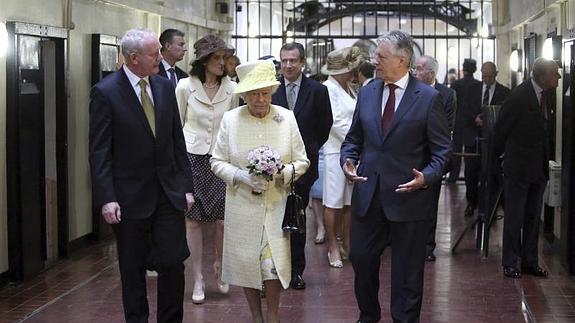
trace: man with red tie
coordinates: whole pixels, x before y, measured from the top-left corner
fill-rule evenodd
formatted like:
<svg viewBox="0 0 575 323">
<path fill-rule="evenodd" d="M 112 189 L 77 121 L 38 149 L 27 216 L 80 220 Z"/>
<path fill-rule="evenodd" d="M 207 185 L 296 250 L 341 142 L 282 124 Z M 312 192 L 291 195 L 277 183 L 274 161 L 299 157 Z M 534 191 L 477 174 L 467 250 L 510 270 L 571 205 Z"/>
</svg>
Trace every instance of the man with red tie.
<svg viewBox="0 0 575 323">
<path fill-rule="evenodd" d="M 555 90 L 561 77 L 555 61 L 539 58 L 533 63 L 532 78 L 528 79 L 514 89 L 502 107 L 495 125 L 494 139 L 496 155 L 504 158 L 503 166 L 505 199 L 505 213 L 503 230 L 502 263 L 504 276 L 511 278 L 520 278 L 522 273 L 546 278 L 547 272 L 538 265 L 538 244 L 539 222 L 542 206 L 542 198 L 548 176 L 549 149 L 555 149 L 548 146 L 548 134 L 547 124 L 548 120 L 549 94 Z M 521 272 L 517 267 L 521 259 Z"/>
<path fill-rule="evenodd" d="M 378 78 L 360 89 L 351 127 L 341 147 L 341 163 L 347 178 L 355 183 L 351 202 L 352 212 L 350 258 L 355 272 L 355 293 L 360 312 L 359 322 L 378 322 L 381 318 L 381 309 L 378 299 L 380 258 L 386 246 L 392 247 L 391 272 L 391 315 L 395 322 L 418 322 L 422 303 L 423 278 L 426 250 L 427 232 L 433 221 L 435 193 L 426 188 L 441 180 L 451 149 L 447 119 L 439 92 L 409 74 L 414 44 L 410 36 L 400 31 L 392 31 L 380 36 L 375 61 Z"/>
</svg>

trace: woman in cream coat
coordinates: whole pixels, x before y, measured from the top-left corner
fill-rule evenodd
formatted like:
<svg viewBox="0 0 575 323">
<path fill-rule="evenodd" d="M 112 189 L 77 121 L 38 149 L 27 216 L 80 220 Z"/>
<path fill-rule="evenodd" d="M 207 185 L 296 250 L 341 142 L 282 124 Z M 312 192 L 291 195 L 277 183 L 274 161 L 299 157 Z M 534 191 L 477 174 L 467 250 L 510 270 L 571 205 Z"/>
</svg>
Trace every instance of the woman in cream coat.
<svg viewBox="0 0 575 323">
<path fill-rule="evenodd" d="M 339 268 L 343 267 L 342 259 L 346 259 L 349 246 L 351 211 L 350 207 L 353 184 L 347 180 L 339 164 L 340 150 L 341 145 L 351 125 L 356 103 L 355 94 L 348 84 L 353 80 L 355 70 L 364 60 L 358 47 L 348 47 L 330 52 L 327 57 L 326 64 L 322 68 L 322 73 L 330 77 L 323 83 L 328 89 L 333 117 L 333 124 L 327 142 L 323 145 L 324 158 L 323 195 L 324 217 L 328 247 L 328 259 L 330 267 Z M 342 215 L 343 230 L 343 246 L 340 250 L 336 237 L 336 215 L 340 211 Z"/>
<path fill-rule="evenodd" d="M 224 239 L 223 278 L 226 282 L 243 287 L 254 322 L 263 322 L 260 293 L 263 281 L 266 291 L 267 311 L 266 322 L 279 322 L 279 299 L 281 288 L 288 288 L 291 277 L 290 244 L 289 234 L 283 232 L 281 227 L 293 168 L 296 181 L 307 169 L 309 165 L 304 146 L 295 118 L 292 112 L 279 106 L 271 105 L 271 98 L 279 83 L 275 77 L 275 67 L 271 61 L 255 61 L 239 65 L 237 70 L 240 81 L 236 89 L 236 93 L 242 93 L 247 105 L 231 110 L 224 115 L 211 161 L 212 171 L 227 183 Z M 247 173 L 248 152 L 265 144 L 280 154 L 285 167 L 271 182 L 267 182 L 261 177 Z M 252 191 L 263 192 L 256 196 Z"/>
<path fill-rule="evenodd" d="M 221 265 L 225 201 L 225 184 L 211 172 L 209 162 L 215 142 L 222 116 L 228 110 L 237 107 L 239 99 L 237 95 L 232 94 L 237 84 L 226 77 L 224 70 L 226 56 L 233 54 L 233 50 L 228 48 L 223 40 L 213 35 L 208 35 L 197 41 L 194 45 L 196 58 L 193 63 L 189 78 L 181 79 L 176 88 L 176 95 L 181 117 L 188 155 L 193 176 L 195 202 L 191 210 L 186 213 L 187 219 L 187 237 L 191 254 L 191 267 L 194 278 L 194 284 L 192 296 L 193 303 L 200 304 L 204 302 L 205 296 L 205 285 L 202 273 L 203 239 L 202 232 L 204 222 L 215 222 L 215 258 L 213 266 L 219 293 L 226 294 L 230 287 L 221 280 Z"/>
</svg>

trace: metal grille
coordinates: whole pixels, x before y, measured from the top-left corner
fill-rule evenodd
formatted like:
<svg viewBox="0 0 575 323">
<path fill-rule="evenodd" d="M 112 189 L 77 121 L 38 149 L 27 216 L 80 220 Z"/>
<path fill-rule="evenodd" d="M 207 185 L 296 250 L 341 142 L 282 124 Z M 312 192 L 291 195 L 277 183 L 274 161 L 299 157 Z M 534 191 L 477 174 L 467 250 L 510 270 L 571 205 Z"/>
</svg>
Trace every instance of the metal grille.
<svg viewBox="0 0 575 323">
<path fill-rule="evenodd" d="M 235 4 L 235 26 L 232 37 L 232 45 L 236 47 L 238 55 L 242 61 L 253 60 L 266 55 L 274 55 L 279 61 L 279 49 L 285 42 L 296 41 L 302 43 L 306 48 L 308 56 L 305 73 L 314 74 L 318 72 L 327 53 L 334 49 L 354 45 L 364 48 L 373 57 L 378 36 L 385 31 L 396 29 L 408 32 L 417 42 L 416 57 L 423 54 L 435 57 L 440 63 L 438 77 L 440 81 L 451 67 L 459 70 L 464 58 L 472 57 L 479 62 L 494 61 L 496 51 L 494 38 L 491 34 L 492 16 L 492 1 L 439 1 L 431 0 L 409 1 L 348 1 L 326 0 L 319 1 L 237 0 Z"/>
</svg>

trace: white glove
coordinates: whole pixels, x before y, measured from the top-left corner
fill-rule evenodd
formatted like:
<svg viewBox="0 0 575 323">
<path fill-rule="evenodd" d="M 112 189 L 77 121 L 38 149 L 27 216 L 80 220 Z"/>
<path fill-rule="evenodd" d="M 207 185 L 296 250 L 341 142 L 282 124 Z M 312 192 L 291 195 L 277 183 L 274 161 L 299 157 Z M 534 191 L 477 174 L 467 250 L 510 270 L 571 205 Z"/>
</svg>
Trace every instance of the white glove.
<svg viewBox="0 0 575 323">
<path fill-rule="evenodd" d="M 264 179 L 260 177 L 252 175 L 246 170 L 238 170 L 234 175 L 234 183 L 238 183 L 241 182 L 251 187 L 253 191 L 258 193 L 266 191 L 268 187 L 268 182 Z"/>
</svg>

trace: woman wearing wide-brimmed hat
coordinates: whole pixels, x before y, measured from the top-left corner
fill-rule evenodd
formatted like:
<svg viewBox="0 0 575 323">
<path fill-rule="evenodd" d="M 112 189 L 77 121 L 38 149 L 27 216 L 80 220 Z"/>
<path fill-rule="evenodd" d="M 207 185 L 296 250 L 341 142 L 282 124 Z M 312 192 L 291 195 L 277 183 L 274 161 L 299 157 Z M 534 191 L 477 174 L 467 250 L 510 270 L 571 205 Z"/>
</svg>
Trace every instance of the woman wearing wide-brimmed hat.
<svg viewBox="0 0 575 323">
<path fill-rule="evenodd" d="M 347 180 L 339 164 L 340 150 L 341 145 L 351 125 L 356 104 L 355 93 L 349 84 L 354 78 L 354 72 L 364 59 L 359 48 L 354 46 L 335 50 L 329 53 L 325 64 L 322 68 L 322 73 L 329 76 L 323 84 L 328 88 L 333 117 L 333 124 L 327 141 L 323 147 L 324 157 L 323 198 L 325 226 L 328 244 L 328 260 L 330 267 L 341 268 L 349 250 L 349 242 L 351 211 L 350 207 L 353 184 Z M 336 236 L 336 215 L 340 211 L 342 215 L 343 231 L 342 249 L 340 249 Z"/>
<path fill-rule="evenodd" d="M 260 293 L 263 283 L 266 291 L 267 313 L 265 322 L 279 322 L 279 301 L 281 288 L 288 288 L 291 278 L 290 236 L 282 231 L 282 223 L 289 186 L 292 180 L 292 169 L 296 180 L 308 170 L 309 162 L 294 114 L 290 110 L 271 104 L 272 95 L 280 84 L 276 79 L 274 63 L 268 60 L 261 60 L 238 65 L 237 70 L 240 81 L 234 92 L 240 93 L 247 104 L 226 113 L 223 118 L 211 161 L 211 166 L 214 173 L 227 183 L 223 264 L 223 280 L 231 284 L 243 287 L 254 322 L 263 322 Z M 269 181 L 248 172 L 248 155 L 252 150 L 265 146 L 279 154 L 285 167 Z M 252 191 L 263 192 L 255 196 Z"/>
<path fill-rule="evenodd" d="M 228 48 L 224 41 L 215 35 L 208 35 L 198 40 L 194 45 L 195 56 L 190 73 L 190 77 L 180 80 L 176 88 L 176 95 L 181 117 L 188 155 L 193 175 L 195 203 L 191 211 L 187 212 L 187 236 L 190 250 L 194 283 L 192 298 L 193 303 L 199 304 L 204 302 L 205 296 L 205 285 L 202 273 L 202 259 L 203 249 L 202 224 L 209 222 L 216 222 L 215 235 L 215 260 L 213 265 L 218 289 L 223 294 L 228 293 L 229 286 L 221 280 L 221 258 L 222 254 L 225 196 L 225 184 L 211 172 L 209 162 L 213 150 L 221 119 L 224 113 L 238 105 L 238 98 L 233 92 L 237 84 L 226 77 L 224 67 L 226 58 L 234 53 L 233 49 Z"/>
</svg>

